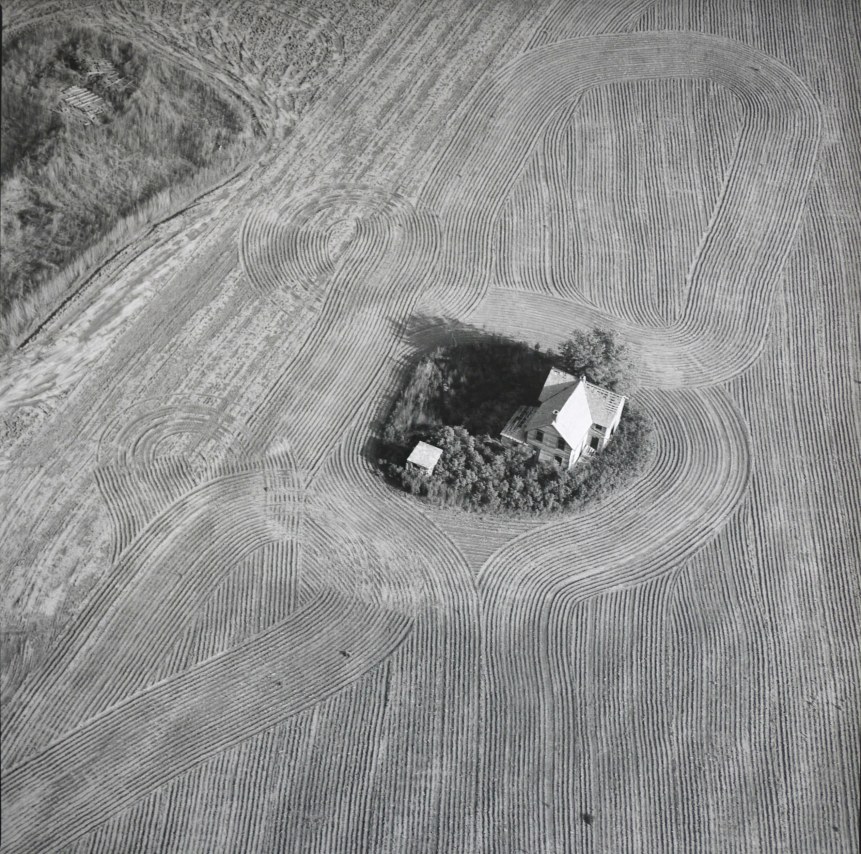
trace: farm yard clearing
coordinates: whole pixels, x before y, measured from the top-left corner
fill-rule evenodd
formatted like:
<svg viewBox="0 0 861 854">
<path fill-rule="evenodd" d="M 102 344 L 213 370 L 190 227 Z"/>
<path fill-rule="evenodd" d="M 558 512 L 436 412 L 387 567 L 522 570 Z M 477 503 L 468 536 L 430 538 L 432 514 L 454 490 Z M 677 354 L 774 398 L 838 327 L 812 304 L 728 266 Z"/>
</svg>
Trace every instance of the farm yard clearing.
<svg viewBox="0 0 861 854">
<path fill-rule="evenodd" d="M 855 67 L 861 12 L 850 0 L 745 0 L 728 9 L 709 0 L 632 0 L 507 4 L 398 2 L 382 12 L 357 3 L 339 17 L 323 3 L 294 10 L 343 53 L 332 73 L 257 86 L 261 54 L 230 41 L 234 67 L 206 57 L 231 29 L 213 26 L 210 46 L 190 38 L 196 4 L 98 4 L 98 10 L 241 92 L 273 140 L 262 160 L 176 223 L 106 266 L 85 294 L 10 358 L 0 397 L 8 429 L 2 474 L 3 621 L 20 634 L 3 636 L 3 851 L 793 851 L 850 851 L 858 836 L 859 581 L 858 342 L 859 84 Z M 610 328 L 637 356 L 634 396 L 653 421 L 656 447 L 647 467 L 624 489 L 581 515 L 556 519 L 482 518 L 423 505 L 376 476 L 375 432 L 415 357 L 472 327 L 555 348 L 573 329 Z M 20 27 L 74 5 L 21 3 L 9 22 Z M 286 120 L 294 90 L 315 94 L 307 108 Z M 263 46 L 275 10 L 254 31 Z"/>
</svg>

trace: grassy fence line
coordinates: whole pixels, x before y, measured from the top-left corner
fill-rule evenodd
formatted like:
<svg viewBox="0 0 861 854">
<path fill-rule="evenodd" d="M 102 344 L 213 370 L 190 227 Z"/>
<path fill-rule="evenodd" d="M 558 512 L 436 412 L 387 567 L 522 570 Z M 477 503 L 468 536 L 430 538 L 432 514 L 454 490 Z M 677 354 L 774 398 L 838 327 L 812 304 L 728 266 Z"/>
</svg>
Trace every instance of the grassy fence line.
<svg viewBox="0 0 861 854">
<path fill-rule="evenodd" d="M 223 166 L 207 168 L 198 173 L 192 180 L 177 187 L 168 187 L 142 203 L 93 245 L 84 250 L 56 275 L 37 284 L 28 295 L 14 300 L 0 320 L 0 354 L 29 345 L 38 333 L 81 295 L 89 282 L 108 264 L 149 230 L 154 229 L 174 218 L 239 176 L 248 168 L 249 157 L 254 151 L 243 151 L 225 178 Z M 212 185 L 219 177 L 224 179 L 219 184 Z"/>
</svg>

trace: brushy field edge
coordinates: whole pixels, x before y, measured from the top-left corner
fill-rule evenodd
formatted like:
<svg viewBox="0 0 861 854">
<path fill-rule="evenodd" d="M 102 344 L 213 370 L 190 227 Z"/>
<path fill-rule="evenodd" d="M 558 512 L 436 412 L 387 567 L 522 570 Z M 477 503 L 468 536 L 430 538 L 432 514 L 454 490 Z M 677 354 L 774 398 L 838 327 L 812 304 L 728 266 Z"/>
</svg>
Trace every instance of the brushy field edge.
<svg viewBox="0 0 861 854">
<path fill-rule="evenodd" d="M 80 287 L 87 275 L 152 224 L 174 214 L 243 165 L 257 141 L 233 98 L 175 65 L 97 30 L 81 27 L 70 29 L 56 25 L 29 29 L 9 37 L 3 46 L 0 224 L 4 249 L 0 261 L 0 353 L 20 344 Z M 64 87 L 79 85 L 102 98 L 107 107 L 104 116 L 92 124 L 59 112 Z M 87 69 L 97 62 L 111 63 L 122 83 L 108 86 L 100 77 L 87 77 Z"/>
</svg>

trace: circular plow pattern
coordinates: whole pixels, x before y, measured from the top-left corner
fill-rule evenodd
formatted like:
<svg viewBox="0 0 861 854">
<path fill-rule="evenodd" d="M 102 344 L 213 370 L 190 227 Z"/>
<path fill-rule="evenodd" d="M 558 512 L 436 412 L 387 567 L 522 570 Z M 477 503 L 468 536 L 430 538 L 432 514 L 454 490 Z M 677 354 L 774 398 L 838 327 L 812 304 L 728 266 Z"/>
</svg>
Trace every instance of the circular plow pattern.
<svg viewBox="0 0 861 854">
<path fill-rule="evenodd" d="M 100 438 L 97 453 L 96 483 L 113 521 L 113 562 L 147 521 L 196 485 L 215 473 L 222 462 L 244 458 L 249 450 L 246 439 L 237 425 L 237 416 L 225 409 L 223 402 L 213 398 L 187 396 L 181 400 L 154 401 L 144 400 L 123 411 L 106 426 Z"/>
<path fill-rule="evenodd" d="M 240 431 L 209 405 L 143 406 L 107 429 L 99 450 L 99 483 L 119 530 L 114 570 L 62 636 L 43 669 L 20 692 L 4 732 L 6 814 L 2 852 L 52 850 L 72 841 L 206 759 L 348 690 L 379 692 L 376 668 L 427 690 L 403 717 L 414 729 L 400 738 L 431 739 L 443 764 L 432 788 L 436 808 L 460 841 L 487 839 L 514 823 L 526 850 L 542 850 L 556 835 L 560 805 L 554 758 L 561 733 L 553 705 L 570 677 L 569 647 L 578 608 L 597 595 L 656 580 L 681 567 L 718 534 L 745 495 L 751 467 L 746 423 L 721 385 L 753 364 L 764 342 L 773 291 L 799 221 L 816 154 L 819 114 L 810 91 L 782 65 L 755 50 L 727 40 L 683 33 L 650 33 L 567 41 L 530 50 L 484 85 L 416 202 L 366 187 L 332 187 L 248 216 L 240 234 L 240 258 L 254 294 L 290 312 L 315 302 L 299 344 Z M 373 477 L 363 454 L 368 422 L 398 378 L 410 348 L 396 335 L 420 305 L 446 316 L 556 340 L 577 325 L 611 325 L 633 341 L 643 366 L 637 397 L 655 420 L 658 442 L 652 465 L 624 493 L 577 517 L 514 524 L 479 567 L 465 557 L 480 554 L 438 513 L 390 490 Z M 722 186 L 684 287 L 684 305 L 672 323 L 644 312 L 643 325 L 615 317 L 557 283 L 536 280 L 531 293 L 492 290 L 500 216 L 537 147 L 591 88 L 646 79 L 700 79 L 728 89 L 740 103 L 741 125 Z M 292 580 L 268 625 L 233 642 L 206 646 L 194 624 L 238 565 L 259 566 L 274 560 Z M 291 458 L 267 459 L 266 450 L 286 442 Z M 218 467 L 191 464 L 214 452 L 225 460 Z M 119 472 L 147 471 L 131 488 Z M 465 818 L 472 809 L 483 815 L 478 828 Z"/>
</svg>

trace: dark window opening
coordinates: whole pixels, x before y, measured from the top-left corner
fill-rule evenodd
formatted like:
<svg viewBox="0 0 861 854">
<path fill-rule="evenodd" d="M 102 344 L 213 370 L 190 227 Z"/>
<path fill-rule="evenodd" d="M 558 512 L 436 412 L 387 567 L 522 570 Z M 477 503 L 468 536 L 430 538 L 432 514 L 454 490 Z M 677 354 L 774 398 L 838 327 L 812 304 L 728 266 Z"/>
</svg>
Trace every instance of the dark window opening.
<svg viewBox="0 0 861 854">
<path fill-rule="evenodd" d="M 600 441 L 598 437 L 592 437 L 591 442 L 590 444 L 592 449 L 597 450 L 599 445 L 599 441 Z"/>
<path fill-rule="evenodd" d="M 560 437 L 557 441 L 557 448 L 561 450 L 565 450 L 566 446 L 565 440 L 561 438 Z"/>
<path fill-rule="evenodd" d="M 543 442 L 544 438 L 544 436 L 543 431 L 539 430 L 536 430 L 536 432 L 535 437 L 538 442 Z"/>
</svg>

